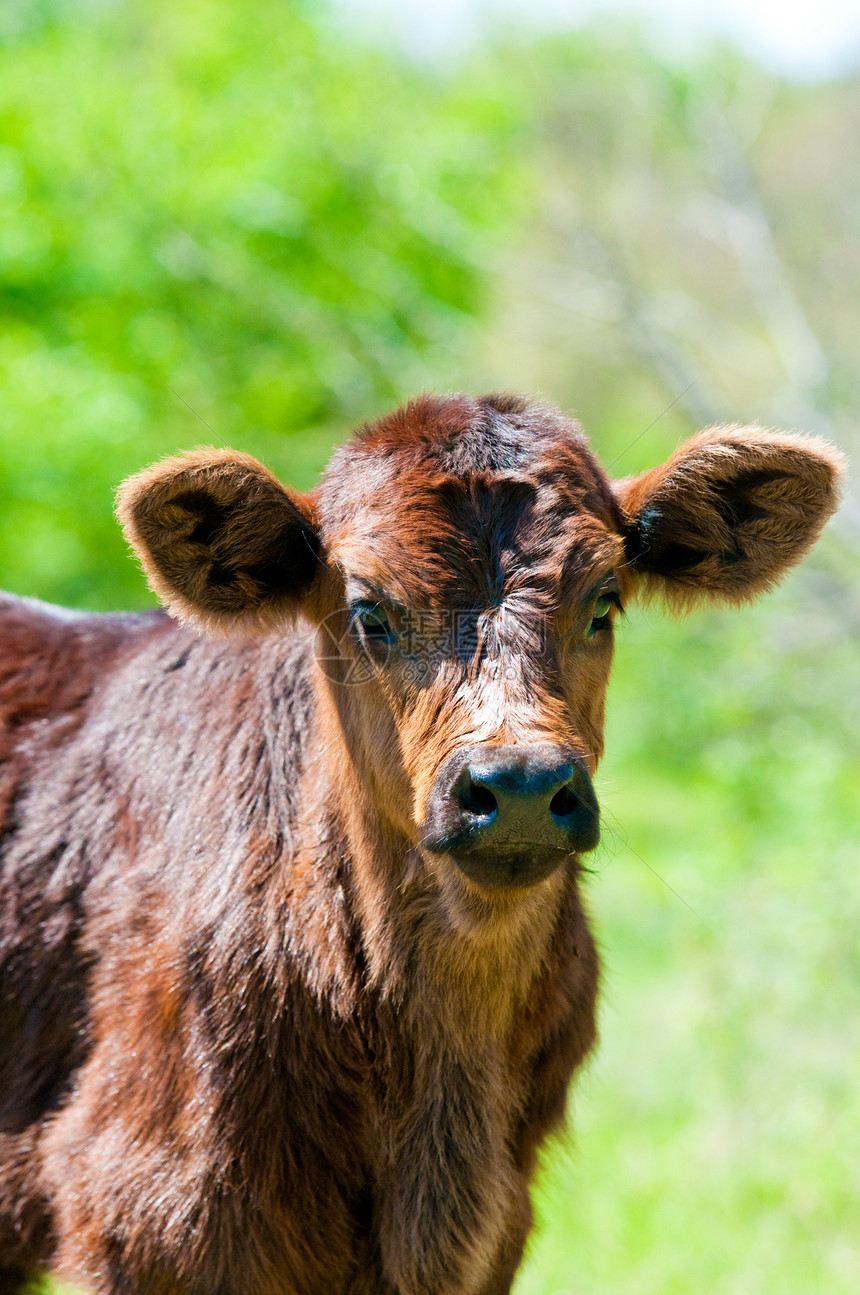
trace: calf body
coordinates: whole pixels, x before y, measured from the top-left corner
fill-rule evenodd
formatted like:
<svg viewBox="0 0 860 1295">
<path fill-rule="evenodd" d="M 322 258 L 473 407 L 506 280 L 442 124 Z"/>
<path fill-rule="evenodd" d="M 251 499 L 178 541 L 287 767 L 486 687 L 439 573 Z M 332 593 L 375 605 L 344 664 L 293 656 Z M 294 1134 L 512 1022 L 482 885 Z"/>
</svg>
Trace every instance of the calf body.
<svg viewBox="0 0 860 1295">
<path fill-rule="evenodd" d="M 580 855 L 596 843 L 597 808 L 590 782 L 602 748 L 603 707 L 615 611 L 646 586 L 684 603 L 702 594 L 738 601 L 761 592 L 808 548 L 833 506 L 837 460 L 823 444 L 737 428 L 702 433 L 655 472 L 611 488 L 576 427 L 553 411 L 508 397 L 419 401 L 353 436 L 310 497 L 290 493 L 247 456 L 206 450 L 159 465 L 123 488 L 120 515 L 153 584 L 174 615 L 84 617 L 15 598 L 0 602 L 0 1259 L 9 1291 L 24 1273 L 49 1268 L 95 1291 L 177 1295 L 497 1295 L 509 1291 L 530 1224 L 528 1189 L 539 1142 L 562 1120 L 568 1081 L 594 1042 L 598 963 L 579 895 Z"/>
</svg>

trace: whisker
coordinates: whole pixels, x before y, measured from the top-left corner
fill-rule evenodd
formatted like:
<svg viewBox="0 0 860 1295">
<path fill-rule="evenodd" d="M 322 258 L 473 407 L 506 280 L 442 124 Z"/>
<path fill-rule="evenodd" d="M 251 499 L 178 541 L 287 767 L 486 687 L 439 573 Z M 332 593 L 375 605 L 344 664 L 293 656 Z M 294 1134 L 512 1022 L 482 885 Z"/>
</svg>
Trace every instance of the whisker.
<svg viewBox="0 0 860 1295">
<path fill-rule="evenodd" d="M 166 384 L 169 391 L 197 418 L 204 424 L 207 428 L 228 450 L 230 447 L 221 435 L 191 406 L 189 402 L 174 389 L 170 384 Z"/>
<path fill-rule="evenodd" d="M 651 865 L 641 855 L 630 843 L 623 825 L 617 817 L 609 810 L 601 811 L 601 830 L 605 825 L 614 838 L 620 840 L 621 844 L 633 854 L 685 907 L 697 917 L 702 917 L 699 912 Z M 617 829 L 605 821 L 608 814 L 612 817 L 617 825 Z"/>
<path fill-rule="evenodd" d="M 608 465 L 607 471 L 611 470 L 629 451 L 649 431 L 666 415 L 689 391 L 696 383 L 694 379 L 688 385 L 642 432 Z"/>
</svg>

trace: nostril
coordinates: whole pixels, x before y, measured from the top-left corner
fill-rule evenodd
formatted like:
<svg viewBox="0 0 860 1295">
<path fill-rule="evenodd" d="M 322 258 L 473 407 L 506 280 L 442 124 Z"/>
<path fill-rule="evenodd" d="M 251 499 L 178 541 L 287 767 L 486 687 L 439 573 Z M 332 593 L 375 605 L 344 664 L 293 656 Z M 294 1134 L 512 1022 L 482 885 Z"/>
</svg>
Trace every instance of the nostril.
<svg viewBox="0 0 860 1295">
<path fill-rule="evenodd" d="M 557 817 L 565 817 L 573 813 L 581 805 L 578 796 L 574 793 L 569 785 L 565 785 L 555 794 L 550 803 L 550 812 Z"/>
<path fill-rule="evenodd" d="M 460 794 L 459 799 L 462 808 L 467 812 L 479 817 L 491 817 L 496 813 L 498 806 L 495 796 L 489 789 L 479 783 L 470 781 L 468 785 Z"/>
</svg>

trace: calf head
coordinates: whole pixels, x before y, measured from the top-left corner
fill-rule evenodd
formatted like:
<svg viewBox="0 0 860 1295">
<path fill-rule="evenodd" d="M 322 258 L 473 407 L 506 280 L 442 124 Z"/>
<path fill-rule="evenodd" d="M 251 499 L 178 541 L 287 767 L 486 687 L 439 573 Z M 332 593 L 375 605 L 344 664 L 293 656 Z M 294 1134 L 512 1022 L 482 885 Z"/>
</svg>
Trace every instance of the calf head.
<svg viewBox="0 0 860 1295">
<path fill-rule="evenodd" d="M 680 610 L 703 598 L 742 603 L 764 592 L 807 551 L 835 506 L 839 457 L 825 442 L 739 427 L 715 428 L 695 436 L 658 469 L 610 484 L 575 423 L 546 407 L 512 397 L 457 398 L 422 398 L 357 432 L 335 456 L 319 487 L 305 496 L 286 490 L 260 463 L 232 451 L 202 450 L 164 462 L 127 482 L 120 492 L 119 514 L 153 587 L 173 614 L 210 632 L 277 633 L 298 612 L 318 627 L 317 682 L 343 743 L 364 808 L 412 843 L 431 872 L 454 869 L 484 893 L 534 885 L 599 840 L 599 813 L 591 779 L 602 751 L 605 695 L 612 657 L 614 620 L 638 593 L 657 594 Z"/>
</svg>

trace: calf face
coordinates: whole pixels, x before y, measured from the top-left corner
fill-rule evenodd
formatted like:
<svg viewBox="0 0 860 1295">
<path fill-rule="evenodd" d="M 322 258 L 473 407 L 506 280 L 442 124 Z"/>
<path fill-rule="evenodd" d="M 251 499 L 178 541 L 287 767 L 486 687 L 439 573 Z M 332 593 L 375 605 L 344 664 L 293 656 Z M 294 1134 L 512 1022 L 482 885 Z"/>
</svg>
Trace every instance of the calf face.
<svg viewBox="0 0 860 1295">
<path fill-rule="evenodd" d="M 489 897 L 542 883 L 565 860 L 597 844 L 599 813 L 591 779 L 602 751 L 605 695 L 613 651 L 613 622 L 638 593 L 658 594 L 681 610 L 703 597 L 740 603 L 763 592 L 806 552 L 835 506 L 839 458 L 822 442 L 738 427 L 714 428 L 691 439 L 660 468 L 611 485 L 576 425 L 551 409 L 511 397 L 426 397 L 361 430 L 335 456 L 320 486 L 305 497 L 286 490 L 256 461 L 230 451 L 204 450 L 166 461 L 126 483 L 120 495 L 119 514 L 154 588 L 174 614 L 213 632 L 274 633 L 299 612 L 319 628 L 318 683 L 348 752 L 343 792 L 410 844 L 430 876 L 456 876 Z"/>
</svg>

